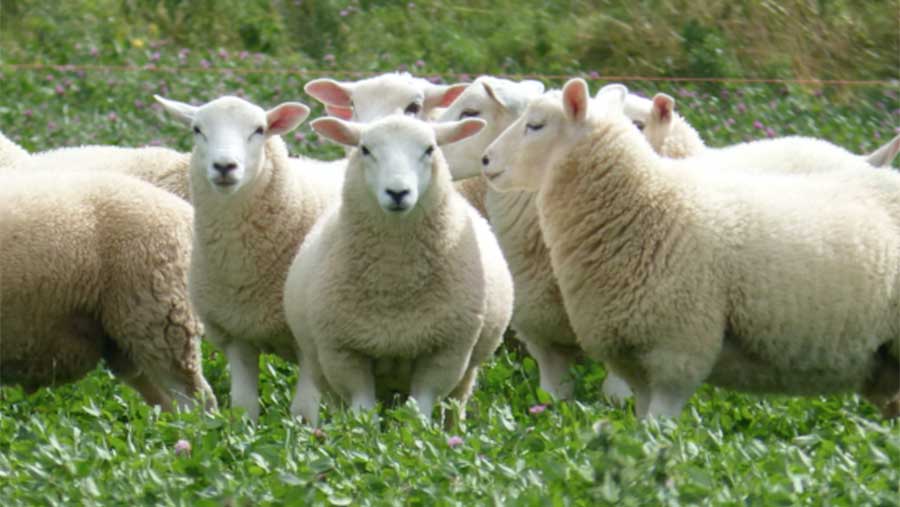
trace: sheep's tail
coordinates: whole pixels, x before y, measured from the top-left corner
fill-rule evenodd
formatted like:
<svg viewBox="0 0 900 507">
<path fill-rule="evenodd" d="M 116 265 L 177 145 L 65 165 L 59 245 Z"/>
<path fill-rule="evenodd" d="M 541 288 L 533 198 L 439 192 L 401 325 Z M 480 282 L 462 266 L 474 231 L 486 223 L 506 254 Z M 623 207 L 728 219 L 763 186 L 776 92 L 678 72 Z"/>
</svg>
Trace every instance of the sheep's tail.
<svg viewBox="0 0 900 507">
<path fill-rule="evenodd" d="M 890 141 L 865 157 L 866 162 L 875 167 L 890 167 L 894 159 L 900 151 L 900 133 Z"/>
</svg>

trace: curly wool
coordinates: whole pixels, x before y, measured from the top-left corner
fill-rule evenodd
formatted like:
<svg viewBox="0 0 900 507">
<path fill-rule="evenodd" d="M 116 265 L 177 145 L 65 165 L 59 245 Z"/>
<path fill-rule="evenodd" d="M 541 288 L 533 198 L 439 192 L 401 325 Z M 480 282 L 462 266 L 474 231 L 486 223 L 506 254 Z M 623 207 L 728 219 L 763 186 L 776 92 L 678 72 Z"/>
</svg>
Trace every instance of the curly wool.
<svg viewBox="0 0 900 507">
<path fill-rule="evenodd" d="M 608 363 L 634 387 L 692 386 L 704 381 L 734 389 L 803 395 L 847 391 L 861 392 L 876 402 L 897 398 L 898 379 L 875 386 L 887 370 L 897 372 L 900 325 L 900 176 L 884 171 L 860 171 L 860 166 L 822 174 L 798 175 L 728 172 L 694 162 L 661 160 L 625 120 L 598 121 L 593 132 L 545 179 L 538 196 L 541 225 L 572 324 L 585 350 Z"/>
<path fill-rule="evenodd" d="M 28 390 L 75 381 L 94 369 L 102 357 L 115 374 L 137 389 L 149 403 L 169 408 L 195 394 L 206 395 L 209 406 L 215 407 L 215 399 L 202 374 L 199 341 L 202 330 L 188 300 L 187 274 L 191 245 L 191 207 L 173 196 L 133 178 L 107 173 L 33 171 L 5 173 L 0 177 L 0 292 L 2 296 L 0 371 L 4 383 L 21 384 Z"/>
<path fill-rule="evenodd" d="M 486 222 L 453 189 L 446 166 L 438 150 L 431 184 L 414 209 L 399 224 L 397 217 L 388 217 L 367 194 L 368 190 L 359 163 L 359 152 L 351 156 L 341 204 L 330 211 L 316 226 L 302 246 L 290 272 L 284 300 L 289 319 L 303 353 L 304 367 L 308 358 L 318 373 L 316 381 L 321 391 L 330 392 L 328 375 L 341 375 L 340 365 L 317 362 L 322 350 L 342 351 L 374 360 L 375 384 L 381 400 L 396 391 L 409 394 L 413 370 L 419 358 L 450 349 L 458 351 L 463 363 L 444 365 L 448 368 L 462 367 L 462 377 L 456 386 L 446 386 L 446 393 L 464 403 L 471 393 L 479 365 L 493 354 L 509 321 L 512 305 L 512 281 L 501 253 Z M 349 393 L 337 392 L 339 396 L 349 401 Z"/>
</svg>

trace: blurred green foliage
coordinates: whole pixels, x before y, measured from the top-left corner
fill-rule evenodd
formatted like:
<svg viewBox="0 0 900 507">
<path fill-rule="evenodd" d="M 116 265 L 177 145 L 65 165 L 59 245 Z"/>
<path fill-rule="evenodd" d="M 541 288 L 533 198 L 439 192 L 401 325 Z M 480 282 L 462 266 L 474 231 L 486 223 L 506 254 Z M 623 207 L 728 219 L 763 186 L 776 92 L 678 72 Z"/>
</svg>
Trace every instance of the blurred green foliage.
<svg viewBox="0 0 900 507">
<path fill-rule="evenodd" d="M 682 0 L 506 0 L 412 1 L 390 0 L 70 0 L 0 0 L 0 39 L 3 61 L 72 63 L 68 48 L 79 45 L 99 48 L 101 61 L 114 62 L 126 55 L 128 48 L 155 42 L 181 48 L 260 52 L 281 58 L 291 56 L 293 64 L 360 70 L 390 70 L 420 61 L 423 71 L 539 73 L 554 74 L 594 71 L 607 75 L 722 77 L 791 77 L 833 79 L 891 79 L 900 76 L 900 29 L 897 0 L 850 1 L 846 0 L 712 0 L 701 2 Z"/>
</svg>

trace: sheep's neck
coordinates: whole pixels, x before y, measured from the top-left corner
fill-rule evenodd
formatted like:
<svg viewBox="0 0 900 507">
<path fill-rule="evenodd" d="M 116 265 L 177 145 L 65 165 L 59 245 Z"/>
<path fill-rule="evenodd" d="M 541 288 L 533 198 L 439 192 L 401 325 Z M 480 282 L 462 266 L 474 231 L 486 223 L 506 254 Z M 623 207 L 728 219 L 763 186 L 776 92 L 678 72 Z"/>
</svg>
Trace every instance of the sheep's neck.
<svg viewBox="0 0 900 507">
<path fill-rule="evenodd" d="M 562 163 L 552 169 L 542 187 L 538 197 L 541 224 L 546 242 L 551 247 L 551 257 L 564 292 L 579 291 L 586 283 L 599 293 L 614 294 L 624 286 L 639 285 L 646 276 L 665 265 L 664 259 L 676 245 L 675 241 L 683 224 L 682 198 L 663 172 L 658 158 L 638 132 L 625 123 L 599 123 L 591 134 L 585 137 Z"/>
</svg>

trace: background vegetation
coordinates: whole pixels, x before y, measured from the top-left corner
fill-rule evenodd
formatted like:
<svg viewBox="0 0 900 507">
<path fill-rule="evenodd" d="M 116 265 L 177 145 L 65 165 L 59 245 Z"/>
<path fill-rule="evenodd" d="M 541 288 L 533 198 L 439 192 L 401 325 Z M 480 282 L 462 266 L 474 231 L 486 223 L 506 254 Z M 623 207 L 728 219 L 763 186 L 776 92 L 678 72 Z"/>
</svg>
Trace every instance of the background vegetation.
<svg viewBox="0 0 900 507">
<path fill-rule="evenodd" d="M 296 369 L 270 357 L 263 359 L 263 417 L 252 425 L 227 408 L 220 414 L 158 414 L 101 368 L 82 382 L 27 395 L 17 387 L 0 388 L 0 505 L 540 505 L 771 505 L 900 506 L 900 425 L 884 421 L 855 395 L 809 398 L 756 397 L 703 387 L 678 421 L 659 424 L 636 422 L 630 411 L 610 407 L 597 393 L 605 371 L 590 361 L 576 367 L 578 402 L 552 404 L 537 388 L 537 366 L 515 350 L 503 351 L 484 371 L 465 426 L 446 432 L 421 425 L 406 407 L 386 410 L 378 427 L 368 418 L 328 412 L 322 431 L 314 431 L 288 417 Z M 401 68 L 438 79 L 455 80 L 485 72 L 587 76 L 595 90 L 609 76 L 811 77 L 825 79 L 897 80 L 899 51 L 898 2 L 602 1 L 433 1 L 79 0 L 0 0 L 0 129 L 32 151 L 83 143 L 190 147 L 190 136 L 152 104 L 152 93 L 200 102 L 231 92 L 268 107 L 289 99 L 316 104 L 302 93 L 302 84 L 323 72 L 349 78 L 347 71 L 386 71 Z M 873 149 L 895 134 L 900 121 L 897 85 L 691 84 L 637 81 L 628 87 L 649 95 L 660 89 L 676 97 L 679 108 L 712 146 L 775 135 L 801 134 L 826 138 L 861 153 Z M 218 351 L 204 346 L 205 372 L 223 407 L 229 407 L 227 366 Z M 343 151 L 323 143 L 305 125 L 287 137 L 292 152 L 334 158 Z M 7 64 L 56 63 L 62 67 L 24 68 Z"/>
</svg>

